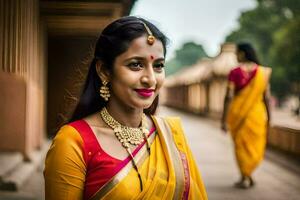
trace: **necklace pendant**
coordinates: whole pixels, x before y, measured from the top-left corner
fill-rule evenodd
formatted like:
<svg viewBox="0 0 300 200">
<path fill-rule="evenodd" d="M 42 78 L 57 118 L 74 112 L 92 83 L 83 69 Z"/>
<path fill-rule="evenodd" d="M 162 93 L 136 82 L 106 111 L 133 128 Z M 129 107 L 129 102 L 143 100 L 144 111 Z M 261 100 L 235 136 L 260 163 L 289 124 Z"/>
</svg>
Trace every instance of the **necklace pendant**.
<svg viewBox="0 0 300 200">
<path fill-rule="evenodd" d="M 128 142 L 122 143 L 121 141 L 122 145 L 126 148 L 129 148 L 129 143 Z"/>
</svg>

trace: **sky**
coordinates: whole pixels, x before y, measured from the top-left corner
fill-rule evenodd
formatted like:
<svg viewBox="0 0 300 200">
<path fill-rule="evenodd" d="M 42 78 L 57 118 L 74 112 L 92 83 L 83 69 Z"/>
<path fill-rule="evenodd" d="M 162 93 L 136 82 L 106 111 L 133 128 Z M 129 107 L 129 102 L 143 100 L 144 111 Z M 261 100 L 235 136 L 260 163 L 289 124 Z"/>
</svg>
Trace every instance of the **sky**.
<svg viewBox="0 0 300 200">
<path fill-rule="evenodd" d="M 209 56 L 216 56 L 219 52 L 220 46 L 224 41 L 226 36 L 231 33 L 231 31 L 238 27 L 238 18 L 242 11 L 250 10 L 256 6 L 256 0 L 137 0 L 130 14 L 130 15 L 139 16 L 149 20 L 156 25 L 159 29 L 163 31 L 170 40 L 167 57 L 167 60 L 173 57 L 175 50 L 181 47 L 185 42 L 192 41 L 202 45 Z"/>
</svg>

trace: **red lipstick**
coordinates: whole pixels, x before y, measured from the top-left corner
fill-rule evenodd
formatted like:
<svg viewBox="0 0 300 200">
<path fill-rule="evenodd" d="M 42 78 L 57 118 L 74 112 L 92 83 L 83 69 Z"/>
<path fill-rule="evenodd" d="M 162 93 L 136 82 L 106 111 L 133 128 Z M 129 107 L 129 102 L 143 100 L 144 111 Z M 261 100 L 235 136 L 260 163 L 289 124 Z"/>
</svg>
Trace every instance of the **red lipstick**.
<svg viewBox="0 0 300 200">
<path fill-rule="evenodd" d="M 154 93 L 154 89 L 135 89 L 135 90 L 140 96 L 145 97 L 149 97 L 153 95 Z"/>
</svg>

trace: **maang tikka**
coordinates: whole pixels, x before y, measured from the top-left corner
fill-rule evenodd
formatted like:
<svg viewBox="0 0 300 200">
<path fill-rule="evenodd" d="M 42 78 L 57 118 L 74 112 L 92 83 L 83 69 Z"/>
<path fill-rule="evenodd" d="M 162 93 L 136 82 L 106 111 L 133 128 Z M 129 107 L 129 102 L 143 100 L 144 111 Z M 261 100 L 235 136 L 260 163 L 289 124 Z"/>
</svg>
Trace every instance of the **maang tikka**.
<svg viewBox="0 0 300 200">
<path fill-rule="evenodd" d="M 143 22 L 142 23 L 144 26 L 146 30 L 148 35 L 147 38 L 147 42 L 149 45 L 153 45 L 155 41 L 155 38 L 149 27 Z"/>
<path fill-rule="evenodd" d="M 102 86 L 100 88 L 100 95 L 105 101 L 109 101 L 108 100 L 110 96 L 110 93 L 108 85 L 107 87 L 108 82 L 104 80 L 102 82 Z"/>
</svg>

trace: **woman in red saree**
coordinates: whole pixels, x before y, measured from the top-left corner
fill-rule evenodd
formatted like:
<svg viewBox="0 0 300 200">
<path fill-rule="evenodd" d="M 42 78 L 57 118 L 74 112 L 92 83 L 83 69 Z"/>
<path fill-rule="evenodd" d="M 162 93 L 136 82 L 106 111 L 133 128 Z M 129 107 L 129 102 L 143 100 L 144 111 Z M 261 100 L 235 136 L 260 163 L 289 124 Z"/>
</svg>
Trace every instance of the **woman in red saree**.
<svg viewBox="0 0 300 200">
<path fill-rule="evenodd" d="M 162 85 L 165 76 L 164 71 L 167 38 L 151 23 L 141 18 L 133 17 L 123 17 L 109 24 L 102 32 L 97 42 L 95 50 L 95 57 L 90 67 L 85 85 L 81 97 L 70 122 L 61 128 L 54 139 L 46 158 L 44 171 L 46 200 L 87 200 L 114 199 L 118 200 L 135 199 L 207 199 L 206 192 L 196 163 L 186 141 L 180 120 L 176 118 L 161 118 L 154 115 L 158 101 L 158 93 Z"/>
<path fill-rule="evenodd" d="M 255 52 L 251 45 L 247 43 L 242 43 L 237 45 L 237 56 L 238 60 L 241 64 L 230 72 L 228 80 L 228 87 L 224 103 L 224 110 L 222 120 L 222 129 L 226 131 L 227 127 L 233 139 L 236 159 L 241 175 L 241 180 L 235 184 L 236 187 L 247 188 L 254 186 L 254 182 L 251 174 L 263 158 L 266 142 L 266 137 L 270 114 L 269 113 L 268 99 L 269 93 L 268 86 L 268 82 L 271 72 L 271 68 L 260 66 L 255 54 Z"/>
</svg>

